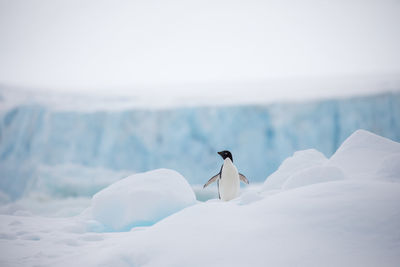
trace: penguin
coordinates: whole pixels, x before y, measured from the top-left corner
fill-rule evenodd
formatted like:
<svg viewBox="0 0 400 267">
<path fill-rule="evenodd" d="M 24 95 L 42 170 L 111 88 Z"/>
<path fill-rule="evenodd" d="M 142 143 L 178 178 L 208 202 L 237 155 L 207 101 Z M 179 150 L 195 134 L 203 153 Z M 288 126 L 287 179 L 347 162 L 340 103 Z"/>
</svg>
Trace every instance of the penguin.
<svg viewBox="0 0 400 267">
<path fill-rule="evenodd" d="M 224 162 L 222 165 L 219 173 L 210 178 L 206 184 L 204 184 L 203 188 L 207 187 L 210 184 L 216 181 L 218 186 L 219 199 L 226 201 L 232 200 L 238 196 L 240 185 L 240 180 L 245 183 L 250 184 L 248 180 L 243 174 L 239 173 L 236 167 L 233 163 L 232 155 L 230 151 L 225 150 L 217 153 L 223 158 Z"/>
</svg>

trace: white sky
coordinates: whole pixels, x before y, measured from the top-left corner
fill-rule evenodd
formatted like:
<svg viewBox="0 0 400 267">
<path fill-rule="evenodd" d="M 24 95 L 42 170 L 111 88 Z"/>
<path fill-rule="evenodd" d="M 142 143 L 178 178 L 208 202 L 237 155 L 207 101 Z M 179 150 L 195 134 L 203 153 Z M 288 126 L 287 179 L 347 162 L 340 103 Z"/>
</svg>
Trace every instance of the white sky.
<svg viewBox="0 0 400 267">
<path fill-rule="evenodd" d="M 254 0 L 238 1 L 215 0 L 209 1 L 156 1 L 42 0 L 31 1 L 11 0 L 0 0 L 0 83 L 63 90 L 81 90 L 90 92 L 101 89 L 122 88 L 129 90 L 142 90 L 147 87 L 168 86 L 172 87 L 176 84 L 204 84 L 260 82 L 272 80 L 312 77 L 357 77 L 364 75 L 400 77 L 400 0 L 326 1 L 319 0 L 301 1 L 258 1 Z"/>
</svg>

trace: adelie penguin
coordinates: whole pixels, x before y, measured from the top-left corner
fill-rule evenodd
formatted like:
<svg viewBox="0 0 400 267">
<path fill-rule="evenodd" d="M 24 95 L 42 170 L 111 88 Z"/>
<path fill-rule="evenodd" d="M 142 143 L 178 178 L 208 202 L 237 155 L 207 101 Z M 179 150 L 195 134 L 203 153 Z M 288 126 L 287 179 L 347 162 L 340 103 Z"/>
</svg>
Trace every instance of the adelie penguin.
<svg viewBox="0 0 400 267">
<path fill-rule="evenodd" d="M 226 150 L 217 153 L 224 159 L 224 163 L 221 167 L 220 172 L 212 177 L 203 187 L 204 188 L 213 182 L 217 181 L 218 187 L 219 198 L 225 201 L 228 201 L 237 197 L 239 192 L 240 186 L 240 180 L 247 184 L 249 184 L 248 180 L 243 174 L 239 173 L 236 167 L 233 163 L 232 153 Z"/>
</svg>

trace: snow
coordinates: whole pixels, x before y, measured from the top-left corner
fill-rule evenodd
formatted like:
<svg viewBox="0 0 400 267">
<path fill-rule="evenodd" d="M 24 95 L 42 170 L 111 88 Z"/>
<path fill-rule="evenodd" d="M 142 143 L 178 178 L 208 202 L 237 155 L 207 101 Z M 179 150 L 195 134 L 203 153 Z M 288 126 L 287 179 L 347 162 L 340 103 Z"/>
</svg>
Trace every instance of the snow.
<svg viewBox="0 0 400 267">
<path fill-rule="evenodd" d="M 293 156 L 285 159 L 276 172 L 270 175 L 266 180 L 263 187 L 265 191 L 266 190 L 281 189 L 288 180 L 293 180 L 292 176 L 301 171 L 306 170 L 313 167 L 321 165 L 327 161 L 327 158 L 320 152 L 314 149 L 309 149 L 307 150 L 299 151 L 295 152 Z"/>
<path fill-rule="evenodd" d="M 358 130 L 348 138 L 330 159 L 330 164 L 339 166 L 347 173 L 349 173 L 353 179 L 365 179 L 372 178 L 381 179 L 378 172 L 382 165 L 387 165 L 398 166 L 400 149 L 400 143 L 394 142 L 364 130 Z M 396 167 L 391 170 L 396 170 Z"/>
<path fill-rule="evenodd" d="M 183 177 L 175 171 L 163 169 L 130 176 L 111 185 L 94 196 L 88 209 L 79 216 L 52 218 L 17 211 L 0 215 L 0 266 L 228 266 L 382 266 L 398 266 L 400 259 L 400 181 L 398 143 L 363 130 L 359 130 L 349 137 L 330 160 L 314 149 L 297 152 L 283 163 L 263 184 L 243 188 L 241 196 L 227 203 L 216 199 L 196 203 L 193 192 Z M 142 221 L 150 218 L 154 224 L 135 226 L 135 221 Z M 104 228 L 104 223 L 120 228 L 123 232 Z M 171 208 L 169 215 L 164 211 Z"/>
<path fill-rule="evenodd" d="M 37 193 L 30 193 L 30 194 L 22 198 L 15 201 L 11 201 L 9 200 L 0 206 L 0 214 L 17 215 L 34 216 L 32 215 L 51 217 L 63 217 L 74 216 L 79 214 L 83 212 L 89 206 L 91 202 L 91 198 L 87 197 L 71 197 L 63 198 L 53 197 L 45 194 Z"/>
<path fill-rule="evenodd" d="M 340 168 L 335 167 L 331 166 L 315 166 L 303 170 L 298 172 L 293 175 L 284 183 L 283 188 L 285 190 L 294 188 L 323 182 L 327 182 L 331 181 L 342 180 L 346 177 Z"/>
<path fill-rule="evenodd" d="M 266 179 L 263 186 L 263 191 L 277 190 L 285 190 L 316 183 L 348 179 L 368 179 L 394 181 L 398 179 L 400 172 L 400 143 L 395 142 L 367 131 L 361 129 L 354 132 L 351 136 L 347 138 L 330 159 L 328 159 L 321 153 L 314 149 L 299 151 L 295 152 L 293 156 L 286 159 L 277 170 Z"/>
<path fill-rule="evenodd" d="M 178 173 L 172 170 L 164 169 L 160 169 L 144 173 L 132 175 L 117 182 L 102 190 L 93 196 L 92 203 L 90 208 L 94 219 L 101 223 L 112 230 L 117 231 L 130 229 L 134 226 L 144 226 L 151 225 L 171 214 L 196 203 L 196 198 L 192 189 L 186 180 Z"/>
<path fill-rule="evenodd" d="M 382 163 L 374 174 L 374 177 L 376 177 L 381 180 L 391 181 L 395 182 L 399 182 L 400 164 L 400 153 L 395 153 L 390 155 L 389 155 L 382 159 Z"/>
<path fill-rule="evenodd" d="M 264 183 L 263 190 L 267 191 L 274 190 L 285 190 L 317 183 L 342 180 L 347 178 L 345 173 L 338 167 L 330 165 L 330 161 L 320 152 L 314 149 L 310 149 L 306 150 L 295 152 L 293 156 L 286 159 L 281 165 L 278 170 L 269 176 Z"/>
<path fill-rule="evenodd" d="M 263 185 L 263 191 L 280 190 L 286 190 L 308 185 L 324 182 L 334 181 L 346 179 L 347 177 L 341 168 L 331 165 L 329 160 L 320 152 L 314 149 L 310 149 L 306 150 L 295 152 L 293 156 L 286 159 L 283 162 L 277 170 L 267 178 Z"/>
</svg>

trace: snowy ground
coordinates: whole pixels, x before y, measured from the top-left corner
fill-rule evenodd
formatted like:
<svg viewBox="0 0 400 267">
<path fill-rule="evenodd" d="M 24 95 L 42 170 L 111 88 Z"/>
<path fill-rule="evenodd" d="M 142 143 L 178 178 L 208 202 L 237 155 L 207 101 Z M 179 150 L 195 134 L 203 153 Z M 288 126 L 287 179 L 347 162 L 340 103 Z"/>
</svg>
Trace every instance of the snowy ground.
<svg viewBox="0 0 400 267">
<path fill-rule="evenodd" d="M 200 202 L 195 201 L 193 191 L 181 175 L 171 170 L 158 170 L 128 177 L 115 183 L 95 195 L 85 211 L 78 216 L 53 218 L 31 214 L 18 210 L 17 205 L 0 208 L 0 266 L 364 266 L 399 266 L 400 259 L 400 144 L 359 129 L 349 137 L 329 160 L 316 150 L 299 151 L 284 161 L 277 171 L 267 178 L 263 185 L 246 188 L 238 199 L 228 202 L 222 202 L 216 199 Z M 204 194 L 212 195 L 211 191 Z"/>
</svg>

